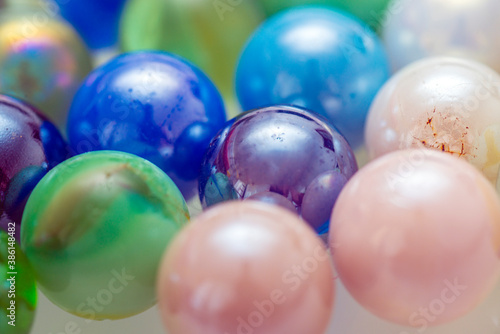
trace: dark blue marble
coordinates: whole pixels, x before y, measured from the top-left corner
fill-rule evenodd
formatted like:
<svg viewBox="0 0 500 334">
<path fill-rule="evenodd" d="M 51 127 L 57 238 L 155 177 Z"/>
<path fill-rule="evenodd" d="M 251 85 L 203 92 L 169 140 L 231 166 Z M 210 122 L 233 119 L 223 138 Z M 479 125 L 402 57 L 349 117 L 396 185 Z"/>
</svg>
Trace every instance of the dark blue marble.
<svg viewBox="0 0 500 334">
<path fill-rule="evenodd" d="M 117 43 L 119 31 L 119 24 L 122 11 L 126 0 L 87 0 L 83 1 L 73 0 L 56 0 L 60 10 L 61 15 L 75 27 L 86 43 L 92 49 L 97 49 L 112 46 Z"/>
<path fill-rule="evenodd" d="M 78 153 L 99 150 L 113 150 L 122 151 L 138 155 L 154 163 L 169 175 L 176 183 L 187 199 L 196 193 L 196 181 L 203 156 L 212 138 L 224 124 L 226 117 L 222 98 L 213 84 L 200 70 L 178 57 L 162 52 L 139 52 L 119 56 L 90 74 L 82 85 L 75 98 L 69 114 L 67 130 L 71 146 Z"/>
</svg>

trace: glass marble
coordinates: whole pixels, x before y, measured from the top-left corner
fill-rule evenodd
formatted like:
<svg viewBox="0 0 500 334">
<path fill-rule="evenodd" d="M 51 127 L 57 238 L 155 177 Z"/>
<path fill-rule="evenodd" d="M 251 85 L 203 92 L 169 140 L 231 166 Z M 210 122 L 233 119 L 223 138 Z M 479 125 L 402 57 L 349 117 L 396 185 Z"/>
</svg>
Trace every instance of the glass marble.
<svg viewBox="0 0 500 334">
<path fill-rule="evenodd" d="M 15 243 L 15 239 L 10 236 L 5 232 L 0 230 L 0 332 L 3 334 L 25 334 L 29 333 L 34 319 L 37 300 L 37 295 L 35 277 L 30 265 L 27 260 L 20 247 Z M 12 282 L 15 283 L 13 290 L 11 290 Z M 15 312 L 15 317 L 10 313 Z M 10 303 L 14 300 L 14 306 Z M 15 259 L 9 259 L 9 256 Z M 11 280 L 13 276 L 15 279 Z"/>
<path fill-rule="evenodd" d="M 226 203 L 212 208 L 198 217 L 175 238 L 165 255 L 161 267 L 158 282 L 160 313 L 169 334 L 202 333 L 207 334 L 240 333 L 266 334 L 271 333 L 304 334 L 324 334 L 333 309 L 335 285 L 331 261 L 324 244 L 297 216 L 282 208 L 254 201 Z"/>
<path fill-rule="evenodd" d="M 34 269 L 40 289 L 53 303 L 70 313 L 89 319 L 118 319 L 132 316 L 153 306 L 156 301 L 155 283 L 159 262 L 168 243 L 189 218 L 186 204 L 180 192 L 170 178 L 154 165 L 143 159 L 127 153 L 111 151 L 101 151 L 80 155 L 66 161 L 55 168 L 42 179 L 33 192 L 27 203 L 21 229 L 22 247 Z"/>
<path fill-rule="evenodd" d="M 244 50 L 238 64 L 236 79 L 236 91 L 243 110 L 248 110 L 275 104 L 290 104 L 304 107 L 328 118 L 347 139 L 353 148 L 359 147 L 363 141 L 363 131 L 367 112 L 374 97 L 389 75 L 388 62 L 385 52 L 377 36 L 363 23 L 352 17 L 326 7 L 301 7 L 278 14 L 267 21 L 252 36 Z"/>
<path fill-rule="evenodd" d="M 363 20 L 373 28 L 379 28 L 385 21 L 386 10 L 390 0 L 259 0 L 268 16 L 273 15 L 279 11 L 296 6 L 309 5 L 322 5 L 331 6 L 343 10 L 352 14 Z"/>
<path fill-rule="evenodd" d="M 473 164 L 495 185 L 497 181 L 500 161 L 500 75 L 493 70 L 479 63 L 469 60 L 444 57 L 423 59 L 410 65 L 391 78 L 378 94 L 370 110 L 366 127 L 366 147 L 372 159 L 394 150 L 410 148 L 428 148 L 446 152 L 461 158 Z"/>
<path fill-rule="evenodd" d="M 199 0 L 193 1 L 179 0 L 130 0 L 123 15 L 120 39 L 123 51 L 132 51 L 148 49 L 156 49 L 171 52 L 186 58 L 205 71 L 221 91 L 228 101 L 233 99 L 234 91 L 233 85 L 234 71 L 240 51 L 246 40 L 262 21 L 264 15 L 252 1 Z"/>
<path fill-rule="evenodd" d="M 79 1 L 55 0 L 59 7 L 61 15 L 72 24 L 82 37 L 88 46 L 92 49 L 97 49 L 114 46 L 118 41 L 119 25 L 121 14 L 126 0 L 93 0 Z"/>
<path fill-rule="evenodd" d="M 481 62 L 500 72 L 500 39 L 498 35 L 500 28 L 500 21 L 498 17 L 500 10 L 500 1 L 496 0 L 425 0 L 413 1 L 399 0 L 393 5 L 394 9 L 389 9 L 388 18 L 383 30 L 383 39 L 386 45 L 391 65 L 394 71 L 400 69 L 414 61 L 431 56 L 450 56 L 467 58 Z"/>
<path fill-rule="evenodd" d="M 349 181 L 340 195 L 331 220 L 330 244 L 336 268 L 340 278 L 351 295 L 363 306 L 376 315 L 389 321 L 412 327 L 415 332 L 454 320 L 469 312 L 488 296 L 497 282 L 500 272 L 500 203 L 493 187 L 474 167 L 460 159 L 441 152 L 420 149 L 394 152 L 378 159 L 363 168 Z"/>
<path fill-rule="evenodd" d="M 213 139 L 202 166 L 199 185 L 202 205 L 206 207 L 225 201 L 236 199 L 253 199 L 276 204 L 289 209 L 294 208 L 320 235 L 328 232 L 329 218 L 337 197 L 344 184 L 357 170 L 357 164 L 353 152 L 343 136 L 336 131 L 328 122 L 303 109 L 289 106 L 274 106 L 248 112 L 230 121 L 224 129 Z"/>
<path fill-rule="evenodd" d="M 28 7 L 22 10 L 5 10 L 0 13 L 0 91 L 27 101 L 36 106 L 56 124 L 62 129 L 65 124 L 68 111 L 71 101 L 81 82 L 91 69 L 92 64 L 88 53 L 76 32 L 67 24 L 59 20 L 41 8 L 35 7 Z"/>
<path fill-rule="evenodd" d="M 20 224 L 26 202 L 31 192 L 41 178 L 52 168 L 69 157 L 71 153 L 68 146 L 53 123 L 31 106 L 21 101 L 4 95 L 0 95 L 0 223 L 0 229 L 7 230 L 9 223 L 14 223 L 16 227 L 16 239 L 20 239 Z"/>
<path fill-rule="evenodd" d="M 218 91 L 209 79 L 197 68 L 178 57 L 163 52 L 149 51 L 121 55 L 91 73 L 80 88 L 71 107 L 67 129 L 70 144 L 77 153 L 99 150 L 115 150 L 133 153 L 154 163 L 171 176 L 188 199 L 196 193 L 197 185 L 196 181 L 203 156 L 212 138 L 225 123 L 225 111 L 222 99 Z"/>
</svg>

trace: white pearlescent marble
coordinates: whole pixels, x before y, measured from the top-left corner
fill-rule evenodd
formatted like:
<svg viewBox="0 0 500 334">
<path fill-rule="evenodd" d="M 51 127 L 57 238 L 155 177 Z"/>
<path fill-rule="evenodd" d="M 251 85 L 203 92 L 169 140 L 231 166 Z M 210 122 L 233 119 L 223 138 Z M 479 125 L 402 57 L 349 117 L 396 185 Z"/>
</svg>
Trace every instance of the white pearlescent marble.
<svg viewBox="0 0 500 334">
<path fill-rule="evenodd" d="M 387 20 L 383 26 L 383 39 L 386 45 L 393 70 L 397 70 L 416 60 L 430 56 L 439 56 L 444 55 L 468 58 L 481 62 L 500 72 L 500 40 L 499 36 L 500 26 L 500 0 L 397 0 L 392 3 L 387 13 Z"/>
<path fill-rule="evenodd" d="M 500 75 L 491 69 L 477 62 L 462 59 L 445 57 L 423 59 L 408 66 L 393 76 L 379 92 L 370 109 L 366 126 L 366 144 L 369 155 L 372 159 L 392 151 L 410 148 L 429 148 L 450 153 L 474 164 L 495 186 L 497 182 L 500 163 Z"/>
</svg>

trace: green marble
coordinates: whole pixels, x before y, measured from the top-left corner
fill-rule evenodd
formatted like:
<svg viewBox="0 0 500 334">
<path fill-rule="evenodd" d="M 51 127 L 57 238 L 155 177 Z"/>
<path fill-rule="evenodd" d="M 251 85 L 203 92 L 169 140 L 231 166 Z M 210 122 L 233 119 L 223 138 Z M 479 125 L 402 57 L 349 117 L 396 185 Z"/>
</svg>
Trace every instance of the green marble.
<svg viewBox="0 0 500 334">
<path fill-rule="evenodd" d="M 356 16 L 369 24 L 372 28 L 379 29 L 384 22 L 386 10 L 391 0 L 258 0 L 262 5 L 267 15 L 272 15 L 284 9 L 302 5 L 321 5 L 332 6 L 350 13 Z"/>
<path fill-rule="evenodd" d="M 24 334 L 29 333 L 34 319 L 37 297 L 35 278 L 34 274 L 28 261 L 21 249 L 17 244 L 13 245 L 14 239 L 5 232 L 0 230 L 0 333 L 5 334 Z M 6 317 L 12 313 L 8 308 L 14 309 L 15 317 Z M 15 263 L 10 263 L 9 255 L 14 258 Z M 13 295 L 11 288 L 11 282 L 15 283 L 13 287 L 15 290 Z M 14 306 L 11 306 L 11 301 L 14 301 Z M 15 268 L 9 268 L 12 264 Z M 14 245 L 14 251 L 11 250 Z M 14 280 L 10 279 L 14 276 Z"/>
<path fill-rule="evenodd" d="M 189 219 L 187 206 L 179 190 L 170 178 L 154 165 L 144 159 L 126 153 L 109 151 L 97 151 L 74 157 L 59 165 L 48 173 L 35 188 L 26 205 L 22 223 L 21 234 L 22 246 L 34 269 L 40 289 L 54 304 L 75 315 L 91 319 L 119 319 L 134 315 L 148 309 L 156 303 L 156 278 L 158 266 L 163 253 L 170 241 Z"/>
<path fill-rule="evenodd" d="M 201 68 L 211 78 L 227 100 L 231 100 L 233 96 L 233 84 L 234 72 L 240 52 L 249 36 L 257 27 L 264 17 L 259 7 L 252 1 L 202 0 L 130 0 L 124 12 L 122 21 L 120 39 L 123 51 L 130 51 L 146 49 L 158 49 L 174 53 L 186 58 Z"/>
</svg>

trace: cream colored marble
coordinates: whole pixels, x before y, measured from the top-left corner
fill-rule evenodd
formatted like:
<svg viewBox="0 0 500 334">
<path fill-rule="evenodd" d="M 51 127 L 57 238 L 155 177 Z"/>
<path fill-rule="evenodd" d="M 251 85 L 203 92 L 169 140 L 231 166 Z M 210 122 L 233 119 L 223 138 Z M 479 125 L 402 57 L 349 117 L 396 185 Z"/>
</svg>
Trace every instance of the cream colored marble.
<svg viewBox="0 0 500 334">
<path fill-rule="evenodd" d="M 450 153 L 471 163 L 479 169 L 492 183 L 496 185 L 500 163 L 500 75 L 486 66 L 472 61 L 455 58 L 439 57 L 423 59 L 408 66 L 393 76 L 379 92 L 372 105 L 368 115 L 366 129 L 366 144 L 371 160 L 394 150 L 412 148 L 429 148 Z"/>
<path fill-rule="evenodd" d="M 388 19 L 383 26 L 383 38 L 386 45 L 393 70 L 397 70 L 416 60 L 430 56 L 439 56 L 444 55 L 462 57 L 482 62 L 500 72 L 500 39 L 498 35 L 500 28 L 500 1 L 496 0 L 396 0 L 389 8 L 386 15 Z"/>
</svg>

